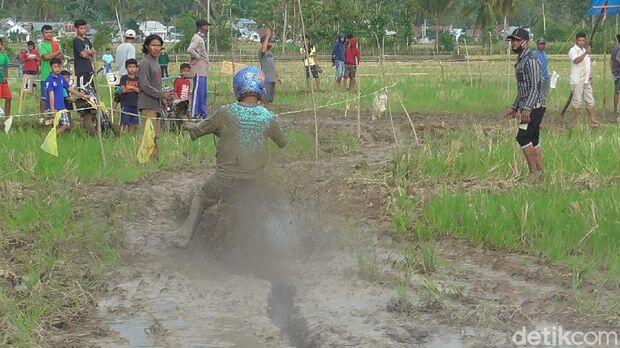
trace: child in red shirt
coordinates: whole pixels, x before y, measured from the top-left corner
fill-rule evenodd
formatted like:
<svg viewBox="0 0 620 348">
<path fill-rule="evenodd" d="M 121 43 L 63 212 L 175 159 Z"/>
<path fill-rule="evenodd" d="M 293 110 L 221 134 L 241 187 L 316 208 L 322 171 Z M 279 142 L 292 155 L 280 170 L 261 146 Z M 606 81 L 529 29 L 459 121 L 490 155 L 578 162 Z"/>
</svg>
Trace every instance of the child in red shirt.
<svg viewBox="0 0 620 348">
<path fill-rule="evenodd" d="M 41 63 L 41 59 L 40 55 L 38 51 L 35 47 L 34 41 L 28 41 L 27 45 L 29 49 L 22 51 L 22 59 L 24 63 L 24 74 L 26 75 L 39 76 L 39 70 Z"/>
<path fill-rule="evenodd" d="M 187 118 L 188 113 L 189 109 L 189 103 L 191 91 L 191 67 L 188 63 L 183 63 L 180 67 L 180 76 L 175 79 L 173 93 L 174 91 L 174 98 L 175 112 L 176 118 Z"/>
</svg>

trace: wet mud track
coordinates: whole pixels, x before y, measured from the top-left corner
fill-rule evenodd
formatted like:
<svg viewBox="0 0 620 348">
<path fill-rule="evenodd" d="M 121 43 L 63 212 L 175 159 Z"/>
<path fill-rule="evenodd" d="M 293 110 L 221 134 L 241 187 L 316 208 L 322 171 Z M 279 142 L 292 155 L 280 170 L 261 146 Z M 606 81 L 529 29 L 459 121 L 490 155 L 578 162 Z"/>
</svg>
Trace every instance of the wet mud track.
<svg viewBox="0 0 620 348">
<path fill-rule="evenodd" d="M 523 326 L 534 327 L 560 325 L 569 328 L 585 324 L 599 328 L 613 328 L 615 322 L 607 316 L 584 316 L 572 308 L 566 270 L 527 256 L 488 249 L 451 239 L 440 240 L 436 246 L 441 263 L 432 275 L 412 274 L 407 304 L 398 302 L 397 268 L 404 260 L 389 237 L 392 225 L 382 217 L 381 208 L 387 194 L 383 185 L 351 180 L 361 161 L 369 171 L 387 172 L 393 151 L 389 128 L 364 125 L 369 137 L 358 153 L 345 156 L 331 155 L 318 162 L 289 160 L 277 165 L 289 202 L 299 221 L 299 229 L 306 244 L 294 258 L 269 260 L 264 264 L 239 263 L 210 250 L 204 239 L 217 223 L 216 215 L 207 216 L 203 221 L 202 235 L 185 250 L 174 249 L 170 241 L 185 216 L 192 194 L 210 172 L 191 172 L 128 187 L 119 193 L 121 201 L 135 202 L 123 224 L 127 247 L 126 264 L 111 273 L 102 298 L 98 304 L 100 316 L 113 333 L 90 343 L 99 346 L 112 347 L 453 347 L 510 346 L 510 334 Z M 377 277 L 370 280 L 360 276 L 360 261 L 369 249 L 377 269 Z M 355 125 L 353 120 L 334 119 L 326 123 L 327 133 Z M 437 132 L 446 127 L 445 123 L 429 122 L 427 132 Z M 287 122 L 288 129 L 307 126 L 307 120 L 299 119 Z M 407 134 L 407 126 L 404 122 L 397 131 Z M 429 303 L 435 296 L 442 300 Z"/>
</svg>

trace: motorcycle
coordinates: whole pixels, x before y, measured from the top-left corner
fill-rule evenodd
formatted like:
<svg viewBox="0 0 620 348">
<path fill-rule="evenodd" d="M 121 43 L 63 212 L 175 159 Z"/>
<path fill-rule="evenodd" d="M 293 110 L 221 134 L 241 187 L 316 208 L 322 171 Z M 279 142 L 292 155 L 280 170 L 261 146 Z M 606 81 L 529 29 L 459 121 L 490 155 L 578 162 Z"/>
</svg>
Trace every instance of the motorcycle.
<svg viewBox="0 0 620 348">
<path fill-rule="evenodd" d="M 115 135 L 119 134 L 119 128 L 113 124 L 107 112 L 103 109 L 98 107 L 95 109 L 93 105 L 99 106 L 101 104 L 94 86 L 94 78 L 95 74 L 93 74 L 88 82 L 80 84 L 76 89 L 88 97 L 88 101 L 80 98 L 75 100 L 75 104 L 79 111 L 78 112 L 82 120 L 83 126 L 88 134 L 95 137 L 98 133 L 97 120 L 100 119 L 100 125 L 102 134 L 111 133 Z"/>
</svg>

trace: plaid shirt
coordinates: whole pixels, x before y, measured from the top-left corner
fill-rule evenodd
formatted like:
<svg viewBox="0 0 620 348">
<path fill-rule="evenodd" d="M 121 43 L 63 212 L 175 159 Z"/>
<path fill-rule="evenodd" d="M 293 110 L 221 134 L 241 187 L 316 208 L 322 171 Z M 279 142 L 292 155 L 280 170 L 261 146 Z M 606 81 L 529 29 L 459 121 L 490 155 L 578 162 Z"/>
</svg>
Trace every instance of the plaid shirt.
<svg viewBox="0 0 620 348">
<path fill-rule="evenodd" d="M 512 108 L 519 111 L 523 110 L 530 111 L 539 107 L 540 107 L 543 102 L 543 97 L 541 88 L 542 72 L 540 61 L 537 59 L 536 55 L 528 47 L 520 55 L 515 66 L 517 83 L 518 83 L 518 94 Z"/>
</svg>

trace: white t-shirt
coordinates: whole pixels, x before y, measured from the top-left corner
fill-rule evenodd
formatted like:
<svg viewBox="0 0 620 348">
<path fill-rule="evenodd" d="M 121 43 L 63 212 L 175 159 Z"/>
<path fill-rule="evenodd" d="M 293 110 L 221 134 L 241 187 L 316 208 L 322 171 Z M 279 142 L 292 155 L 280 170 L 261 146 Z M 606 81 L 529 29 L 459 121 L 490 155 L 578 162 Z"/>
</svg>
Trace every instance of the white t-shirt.
<svg viewBox="0 0 620 348">
<path fill-rule="evenodd" d="M 125 65 L 126 60 L 136 58 L 136 54 L 135 47 L 130 43 L 126 42 L 120 45 L 119 45 L 116 51 L 116 57 L 118 68 L 119 74 L 122 76 L 127 74 L 127 71 Z"/>
<path fill-rule="evenodd" d="M 591 67 L 591 63 L 590 56 L 586 55 L 584 59 L 579 64 L 575 64 L 573 61 L 585 53 L 587 50 L 576 45 L 570 49 L 569 53 L 569 57 L 571 62 L 570 77 L 570 84 L 584 84 L 589 82 L 590 78 Z"/>
</svg>

